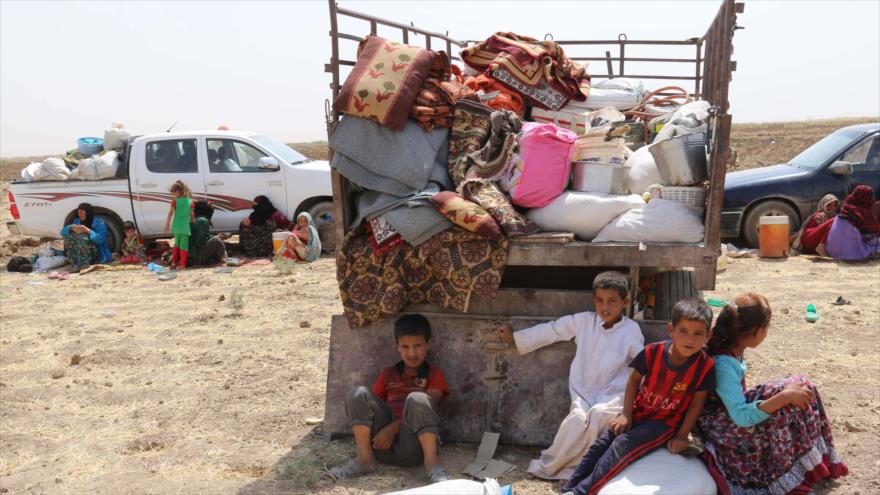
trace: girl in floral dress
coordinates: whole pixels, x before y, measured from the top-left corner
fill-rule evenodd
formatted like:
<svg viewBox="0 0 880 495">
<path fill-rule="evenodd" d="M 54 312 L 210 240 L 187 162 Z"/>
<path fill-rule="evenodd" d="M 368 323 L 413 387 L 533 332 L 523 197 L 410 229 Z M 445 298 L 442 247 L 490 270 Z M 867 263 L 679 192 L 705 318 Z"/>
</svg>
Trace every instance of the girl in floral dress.
<svg viewBox="0 0 880 495">
<path fill-rule="evenodd" d="M 752 292 L 738 295 L 733 302 L 725 306 L 719 315 L 708 346 L 716 366 L 716 394 L 708 402 L 698 422 L 706 443 L 705 459 L 722 495 L 804 494 L 812 493 L 811 485 L 816 482 L 846 475 L 849 471 L 834 448 L 830 425 L 816 387 L 802 375 L 776 379 L 746 390 L 744 350 L 759 346 L 767 336 L 771 315 L 769 304 L 764 296 Z"/>
</svg>

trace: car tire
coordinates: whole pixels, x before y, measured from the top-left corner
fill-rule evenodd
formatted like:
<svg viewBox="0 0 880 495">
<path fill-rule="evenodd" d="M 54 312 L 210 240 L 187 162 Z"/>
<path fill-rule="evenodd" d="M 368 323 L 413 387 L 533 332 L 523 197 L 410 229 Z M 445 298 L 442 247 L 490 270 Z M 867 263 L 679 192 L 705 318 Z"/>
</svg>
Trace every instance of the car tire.
<svg viewBox="0 0 880 495">
<path fill-rule="evenodd" d="M 765 216 L 787 216 L 789 220 L 789 234 L 795 232 L 799 229 L 801 224 L 798 212 L 789 204 L 783 201 L 775 200 L 767 200 L 761 202 L 749 209 L 744 219 L 742 232 L 744 239 L 749 247 L 758 248 L 758 229 L 760 217 Z"/>
<path fill-rule="evenodd" d="M 110 217 L 106 215 L 99 214 L 94 217 L 99 218 L 106 224 L 109 233 L 108 246 L 112 254 L 113 253 L 118 252 L 122 247 L 123 234 L 121 225 Z"/>
<path fill-rule="evenodd" d="M 696 280 L 694 271 L 680 270 L 659 272 L 655 277 L 654 288 L 654 319 L 661 321 L 670 321 L 673 307 L 678 301 L 691 298 L 701 297 L 701 293 L 697 288 Z"/>
<path fill-rule="evenodd" d="M 312 217 L 320 238 L 323 252 L 328 253 L 335 252 L 336 247 L 335 226 L 335 215 L 333 203 L 328 201 L 323 201 L 312 206 L 307 211 Z"/>
</svg>

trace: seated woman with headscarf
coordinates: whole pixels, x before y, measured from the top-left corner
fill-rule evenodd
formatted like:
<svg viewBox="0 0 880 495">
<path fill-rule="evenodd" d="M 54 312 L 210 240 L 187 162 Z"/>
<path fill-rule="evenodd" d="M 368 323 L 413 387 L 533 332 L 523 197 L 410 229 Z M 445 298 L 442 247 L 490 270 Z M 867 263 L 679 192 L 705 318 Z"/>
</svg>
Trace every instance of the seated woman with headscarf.
<svg viewBox="0 0 880 495">
<path fill-rule="evenodd" d="M 216 264 L 227 257 L 225 246 L 220 238 L 210 234 L 211 220 L 215 209 L 205 200 L 195 201 L 194 212 L 195 219 L 190 226 L 191 233 L 189 243 L 189 265 L 194 266 L 207 266 Z"/>
<path fill-rule="evenodd" d="M 77 215 L 71 224 L 64 226 L 61 232 L 65 247 L 65 254 L 70 262 L 75 266 L 77 271 L 96 263 L 108 263 L 112 261 L 112 255 L 108 245 L 109 231 L 102 219 L 95 218 L 94 207 L 88 203 L 81 203 L 77 209 Z"/>
<path fill-rule="evenodd" d="M 877 206 L 874 200 L 872 188 L 866 185 L 858 185 L 846 198 L 828 233 L 825 248 L 828 255 L 837 259 L 848 261 L 858 261 L 865 260 L 880 256 L 880 223 L 876 215 Z"/>
<path fill-rule="evenodd" d="M 318 233 L 313 220 L 309 213 L 303 212 L 297 216 L 297 221 L 283 248 L 279 253 L 279 256 L 296 261 L 307 262 L 311 262 L 317 260 L 321 254 L 322 248 Z"/>
<path fill-rule="evenodd" d="M 274 207 L 268 197 L 261 195 L 254 199 L 253 212 L 239 226 L 239 242 L 245 256 L 251 258 L 271 256 L 273 252 L 272 239 L 272 233 L 277 229 L 287 229 L 290 223 L 283 214 Z"/>
<path fill-rule="evenodd" d="M 827 194 L 820 199 L 817 207 L 817 211 L 808 217 L 795 237 L 793 242 L 792 247 L 806 254 L 812 254 L 817 253 L 825 255 L 824 246 L 834 218 L 837 214 L 839 206 L 839 200 L 832 194 Z"/>
</svg>

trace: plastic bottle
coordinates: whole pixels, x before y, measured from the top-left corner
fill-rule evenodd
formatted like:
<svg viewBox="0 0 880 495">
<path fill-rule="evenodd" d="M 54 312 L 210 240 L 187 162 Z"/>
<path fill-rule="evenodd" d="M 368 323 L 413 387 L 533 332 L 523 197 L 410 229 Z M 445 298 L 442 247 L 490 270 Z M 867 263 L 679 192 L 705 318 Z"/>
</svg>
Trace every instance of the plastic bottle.
<svg viewBox="0 0 880 495">
<path fill-rule="evenodd" d="M 815 323 L 819 319 L 819 315 L 814 305 L 811 303 L 807 305 L 805 317 L 806 321 L 811 323 Z"/>
<path fill-rule="evenodd" d="M 727 305 L 728 303 L 729 302 L 723 299 L 714 297 L 711 297 L 707 299 L 707 302 L 710 306 L 715 307 L 723 307 Z"/>
</svg>

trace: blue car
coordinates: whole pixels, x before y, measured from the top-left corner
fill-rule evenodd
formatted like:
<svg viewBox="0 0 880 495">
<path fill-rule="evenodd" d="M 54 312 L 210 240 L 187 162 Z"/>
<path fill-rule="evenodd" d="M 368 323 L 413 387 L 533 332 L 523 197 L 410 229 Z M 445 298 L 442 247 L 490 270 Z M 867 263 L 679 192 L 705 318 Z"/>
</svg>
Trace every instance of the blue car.
<svg viewBox="0 0 880 495">
<path fill-rule="evenodd" d="M 758 242 L 757 226 L 762 215 L 784 215 L 789 217 L 789 224 L 792 232 L 798 231 L 803 220 L 815 209 L 820 198 L 826 194 L 834 194 L 842 201 L 856 185 L 865 184 L 872 187 L 876 197 L 880 192 L 880 122 L 845 127 L 823 138 L 786 163 L 761 168 L 732 172 L 726 175 L 721 225 L 721 237 L 742 237 L 749 246 L 756 247 Z"/>
</svg>

